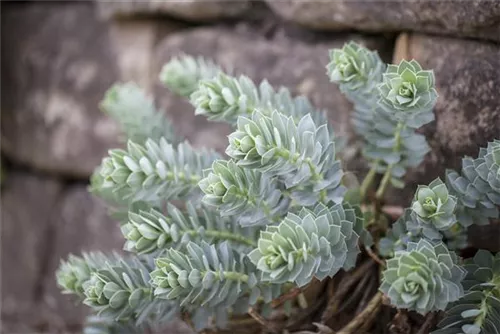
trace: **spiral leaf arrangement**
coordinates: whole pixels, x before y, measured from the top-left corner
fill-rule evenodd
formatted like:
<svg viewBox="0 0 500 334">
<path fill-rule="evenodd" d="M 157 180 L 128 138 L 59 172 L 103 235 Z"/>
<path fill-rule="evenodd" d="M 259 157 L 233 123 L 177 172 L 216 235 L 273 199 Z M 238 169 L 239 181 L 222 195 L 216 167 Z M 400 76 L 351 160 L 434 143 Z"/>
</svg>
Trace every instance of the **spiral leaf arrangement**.
<svg viewBox="0 0 500 334">
<path fill-rule="evenodd" d="M 236 216 L 239 223 L 243 226 L 249 226 L 266 224 L 275 221 L 287 212 L 290 204 L 290 199 L 282 194 L 278 181 L 257 171 L 242 168 L 231 161 L 218 160 L 213 163 L 211 172 L 203 179 L 199 183 L 201 190 L 206 194 L 203 198 L 204 204 L 218 208 L 222 216 Z"/>
<path fill-rule="evenodd" d="M 363 218 L 356 216 L 356 211 L 347 204 L 343 206 L 339 204 L 329 207 L 319 204 L 311 211 L 303 208 L 298 215 L 290 213 L 278 226 L 269 226 L 262 232 L 258 242 L 258 247 L 249 254 L 250 259 L 262 273 L 262 281 L 280 284 L 287 282 L 295 282 L 299 287 L 309 283 L 313 276 L 321 280 L 327 277 L 332 277 L 342 268 L 347 270 L 353 267 L 357 256 L 359 252 L 358 241 L 363 224 Z"/>
<path fill-rule="evenodd" d="M 464 281 L 464 287 L 466 290 L 465 296 L 457 302 L 450 305 L 446 312 L 446 317 L 439 324 L 440 329 L 436 330 L 431 334 L 446 334 L 450 333 L 471 334 L 475 334 L 498 333 L 500 326 L 500 253 L 494 256 L 489 252 L 484 250 L 479 250 L 477 254 L 473 258 L 466 261 L 465 269 L 467 270 L 467 275 Z"/>
<path fill-rule="evenodd" d="M 334 143 L 330 138 L 326 125 L 317 127 L 310 116 L 304 116 L 296 126 L 292 118 L 275 111 L 270 118 L 257 110 L 250 118 L 242 117 L 238 119 L 237 130 L 229 135 L 229 145 L 225 152 L 240 166 L 251 169 L 255 169 L 272 176 L 277 176 L 282 180 L 292 199 L 303 205 L 311 205 L 319 201 L 325 203 L 329 201 L 340 202 L 346 189 L 340 184 L 343 174 L 340 162 L 335 159 L 335 148 Z"/>
<path fill-rule="evenodd" d="M 490 218 L 499 218 L 498 206 L 500 205 L 500 140 L 495 140 L 487 144 L 487 148 L 481 148 L 477 159 L 467 157 L 462 160 L 462 173 L 460 174 L 449 169 L 446 174 L 447 185 L 458 199 L 457 220 L 465 227 L 475 224 L 487 224 Z"/>
<path fill-rule="evenodd" d="M 121 227 L 123 235 L 127 239 L 124 249 L 141 254 L 155 253 L 173 247 L 177 248 L 190 242 L 204 240 L 212 243 L 217 242 L 228 241 L 232 247 L 241 248 L 248 248 L 256 244 L 256 229 L 242 229 L 239 224 L 235 224 L 231 219 L 223 218 L 216 212 L 204 207 L 200 210 L 196 209 L 192 202 L 188 202 L 186 206 L 186 214 L 171 204 L 168 204 L 168 215 L 164 215 L 156 209 L 151 209 L 147 211 L 140 211 L 139 213 L 129 212 L 129 221 Z"/>
<path fill-rule="evenodd" d="M 422 314 L 437 310 L 444 310 L 448 303 L 456 301 L 463 296 L 463 289 L 461 283 L 465 275 L 465 271 L 457 265 L 457 257 L 455 253 L 451 252 L 441 242 L 435 246 L 422 238 L 418 243 L 409 242 L 406 251 L 396 252 L 394 258 L 387 260 L 387 268 L 384 272 L 382 284 L 380 288 L 391 300 L 391 304 L 399 308 L 414 310 Z"/>
<path fill-rule="evenodd" d="M 182 56 L 172 58 L 169 62 L 164 65 L 159 76 L 160 81 L 169 89 L 178 95 L 187 97 L 197 90 L 200 81 L 213 78 L 221 71 L 221 68 L 212 61 L 201 57 L 196 58 L 188 55 L 180 55 Z"/>
<path fill-rule="evenodd" d="M 255 269 L 249 261 L 245 261 L 244 255 L 233 251 L 225 241 L 217 246 L 202 242 L 198 244 L 191 242 L 186 245 L 187 254 L 171 249 L 167 251 L 165 255 L 156 259 L 156 268 L 151 274 L 155 297 L 160 299 L 175 300 L 180 301 L 180 306 L 189 310 L 194 308 L 211 309 L 213 313 L 223 316 L 225 310 L 230 306 L 237 314 L 239 309 L 246 310 L 251 305 L 255 304 L 260 296 L 265 302 L 269 302 L 280 294 L 281 290 L 280 285 L 273 285 L 259 282 L 255 274 Z"/>
<path fill-rule="evenodd" d="M 121 84 L 123 83 L 113 85 L 105 94 L 104 100 L 100 104 L 101 109 L 108 115 L 117 121 L 120 125 L 125 133 L 127 138 L 138 144 L 143 144 L 149 139 L 157 141 L 164 137 L 169 143 L 179 143 L 179 138 L 175 133 L 172 125 L 169 119 L 164 115 L 162 111 L 156 109 L 152 98 L 148 97 L 144 91 L 134 83 L 130 82 Z"/>
<path fill-rule="evenodd" d="M 110 89 L 101 105 L 104 111 L 118 121 L 129 140 L 126 149 L 112 149 L 93 174 L 90 190 L 114 207 L 113 215 L 119 222 L 129 256 L 89 253 L 63 261 L 56 275 L 61 290 L 76 296 L 96 313 L 89 321 L 86 333 L 161 331 L 161 323 L 181 313 L 196 330 L 226 328 L 232 317 L 247 313 L 270 330 L 275 330 L 268 317 L 290 317 L 298 307 L 314 309 L 305 305 L 303 291 L 333 277 L 340 271 L 354 269 L 361 250 L 377 262 L 383 270 L 380 290 L 360 313 L 341 332 L 354 332 L 364 314 L 377 311 L 384 293 L 394 308 L 412 310 L 423 314 L 446 309 L 447 316 L 436 333 L 500 334 L 500 256 L 483 251 L 463 263 L 456 253 L 467 246 L 466 228 L 473 224 L 484 224 L 499 215 L 500 193 L 500 141 L 496 140 L 480 151 L 478 158 L 464 158 L 461 173 L 447 171 L 445 183 L 440 178 L 417 188 L 411 205 L 391 227 L 382 205 L 388 186 L 402 187 L 406 170 L 419 164 L 429 149 L 426 139 L 416 130 L 434 119 L 433 109 L 437 98 L 434 75 L 413 60 L 387 66 L 377 54 L 355 43 L 348 43 L 343 48 L 331 50 L 327 73 L 354 105 L 353 123 L 356 131 L 364 141 L 363 153 L 372 167 L 361 183 L 353 173 L 344 172 L 338 157 L 337 141 L 323 111 L 316 110 L 305 96 L 293 97 L 287 88 L 275 89 L 265 80 L 258 84 L 244 76 L 230 76 L 211 60 L 182 55 L 165 65 L 160 76 L 165 86 L 175 93 L 188 98 L 198 114 L 211 120 L 229 123 L 235 130 L 229 135 L 225 161 L 214 152 L 195 149 L 175 135 L 169 122 L 155 107 L 152 100 L 134 84 L 117 84 Z M 282 330 L 288 332 L 291 318 L 285 320 Z M 369 191 L 376 182 L 378 187 L 373 197 Z M 376 174 L 383 174 L 379 183 Z"/>
<path fill-rule="evenodd" d="M 80 297 L 83 303 L 91 307 L 102 320 L 109 319 L 121 322 L 139 325 L 151 321 L 158 323 L 165 322 L 178 312 L 175 304 L 152 299 L 152 290 L 149 283 L 150 277 L 150 267 L 135 258 L 125 259 L 116 254 L 108 256 L 98 252 L 83 254 L 83 257 L 70 256 L 68 261 L 62 261 L 56 275 L 58 284 L 65 293 L 74 294 Z"/>
<path fill-rule="evenodd" d="M 342 92 L 354 103 L 354 111 L 353 122 L 356 132 L 365 138 L 364 154 L 372 163 L 372 167 L 375 172 L 386 174 L 387 182 L 391 182 L 395 187 L 402 187 L 401 180 L 409 167 L 414 167 L 421 163 L 425 155 L 429 150 L 425 137 L 415 132 L 417 128 L 432 121 L 434 117 L 432 110 L 437 96 L 434 86 L 434 78 L 431 71 L 424 71 L 416 61 L 407 62 L 403 60 L 399 65 L 390 65 L 386 67 L 376 52 L 371 51 L 351 41 L 341 49 L 333 49 L 330 54 L 330 62 L 326 68 L 332 82 L 338 83 Z"/>
<path fill-rule="evenodd" d="M 179 144 L 176 148 L 162 137 L 159 141 L 147 140 L 143 146 L 129 141 L 126 150 L 117 149 L 111 150 L 108 157 L 104 158 L 100 167 L 100 174 L 103 179 L 102 189 L 108 188 L 114 192 L 125 192 L 124 198 L 134 201 L 142 201 L 157 203 L 160 199 L 168 200 L 193 196 L 198 192 L 197 184 L 201 179 L 204 169 L 208 168 L 218 155 L 214 152 L 206 151 L 196 151 L 186 142 Z"/>
<path fill-rule="evenodd" d="M 269 115 L 275 110 L 289 116 L 296 122 L 306 115 L 310 115 L 317 126 L 327 124 L 327 117 L 325 111 L 315 109 L 307 98 L 303 96 L 293 98 L 288 89 L 281 87 L 276 91 L 266 79 L 257 85 L 249 78 L 245 76 L 233 77 L 221 72 L 215 78 L 200 81 L 198 90 L 193 93 L 190 98 L 191 102 L 195 108 L 195 113 L 206 116 L 209 120 L 221 121 L 233 124 L 237 122 L 239 116 L 251 116 L 256 108 Z"/>
</svg>

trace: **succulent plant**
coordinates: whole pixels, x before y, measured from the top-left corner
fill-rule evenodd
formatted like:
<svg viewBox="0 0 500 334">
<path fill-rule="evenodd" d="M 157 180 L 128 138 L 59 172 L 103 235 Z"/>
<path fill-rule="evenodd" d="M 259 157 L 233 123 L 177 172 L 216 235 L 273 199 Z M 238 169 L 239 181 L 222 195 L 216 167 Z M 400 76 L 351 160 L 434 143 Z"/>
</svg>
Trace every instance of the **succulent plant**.
<svg viewBox="0 0 500 334">
<path fill-rule="evenodd" d="M 500 252 L 493 256 L 490 252 L 483 250 L 479 250 L 473 258 L 466 260 L 465 268 L 468 272 L 463 284 L 466 291 L 465 296 L 448 307 L 445 318 L 437 325 L 441 328 L 431 333 L 433 334 L 483 334 L 498 333 L 500 328 Z"/>
<path fill-rule="evenodd" d="M 423 185 L 418 186 L 412 205 L 412 213 L 416 219 L 414 220 L 417 226 L 423 229 L 422 233 L 427 237 L 431 239 L 441 239 L 440 231 L 448 230 L 457 222 L 455 212 L 457 202 L 456 197 L 450 195 L 446 186 L 439 178 L 432 181 L 429 186 Z"/>
<path fill-rule="evenodd" d="M 270 223 L 280 219 L 288 210 L 290 203 L 290 199 L 282 194 L 279 183 L 275 180 L 257 171 L 246 169 L 239 166 L 233 161 L 218 160 L 213 163 L 211 172 L 203 179 L 199 183 L 201 189 L 204 193 L 203 201 L 206 205 L 215 207 L 219 209 L 222 216 L 238 216 L 238 221 L 242 226 L 259 225 Z"/>
<path fill-rule="evenodd" d="M 310 115 L 304 116 L 296 126 L 292 118 L 275 111 L 270 117 L 258 111 L 253 113 L 251 118 L 239 117 L 237 125 L 237 130 L 229 135 L 229 145 L 226 150 L 227 154 L 235 160 L 236 164 L 245 168 L 258 170 L 271 176 L 278 176 L 283 182 L 286 189 L 292 189 L 290 195 L 292 199 L 303 205 L 312 205 L 319 201 L 325 203 L 329 201 L 340 202 L 346 188 L 340 184 L 343 174 L 340 163 L 335 157 L 335 148 L 325 124 L 317 128 Z"/>
<path fill-rule="evenodd" d="M 495 140 L 489 143 L 483 158 L 485 165 L 479 165 L 476 170 L 483 175 L 480 176 L 488 181 L 490 188 L 500 197 L 500 140 Z"/>
<path fill-rule="evenodd" d="M 411 214 L 411 209 L 405 209 L 404 214 L 393 224 L 384 237 L 380 239 L 378 244 L 379 252 L 383 257 L 390 258 L 394 257 L 396 252 L 406 250 L 409 242 L 417 242 L 421 237 L 420 231 L 412 230 L 414 231 L 408 231 L 407 224 L 413 221 Z"/>
<path fill-rule="evenodd" d="M 212 61 L 201 57 L 196 58 L 188 55 L 180 55 L 182 56 L 172 58 L 169 62 L 164 65 L 159 76 L 161 82 L 168 88 L 175 93 L 182 96 L 189 97 L 193 92 L 197 90 L 200 81 L 213 78 L 221 71 L 221 68 Z"/>
<path fill-rule="evenodd" d="M 169 202 L 167 216 L 155 209 L 151 209 L 147 211 L 129 212 L 129 218 L 127 223 L 121 226 L 122 232 L 127 240 L 124 249 L 141 254 L 157 253 L 172 247 L 181 247 L 191 241 L 199 241 L 204 240 L 213 243 L 228 241 L 233 248 L 246 248 L 254 246 L 256 242 L 257 230 L 249 228 L 243 229 L 231 219 L 223 218 L 216 212 L 203 207 L 198 211 L 192 202 L 187 202 L 186 207 L 186 214 Z"/>
<path fill-rule="evenodd" d="M 137 84 L 130 82 L 128 83 L 119 83 L 115 84 L 106 92 L 103 100 L 100 104 L 100 108 L 108 115 L 118 122 L 125 133 L 125 137 L 134 142 L 139 144 L 143 144 L 149 139 L 157 141 L 164 137 L 169 143 L 176 144 L 181 141 L 180 137 L 175 132 L 172 124 L 162 111 L 157 109 L 154 104 L 153 99 L 146 94 Z"/>
<path fill-rule="evenodd" d="M 433 245 L 424 238 L 415 243 L 408 243 L 407 250 L 396 252 L 395 257 L 387 261 L 387 268 L 383 273 L 383 278 L 380 290 L 389 297 L 392 305 L 399 308 L 413 310 L 424 315 L 428 312 L 445 309 L 449 303 L 456 301 L 463 296 L 463 288 L 461 283 L 466 273 L 457 263 L 458 259 L 455 253 L 449 251 L 443 243 Z"/>
<path fill-rule="evenodd" d="M 66 261 L 61 261 L 61 264 L 56 273 L 57 284 L 61 287 L 63 293 L 69 293 L 76 294 L 81 297 L 83 297 L 84 293 L 83 283 L 89 279 L 92 272 L 84 258 L 77 257 L 71 254 Z"/>
<path fill-rule="evenodd" d="M 110 189 L 114 192 L 123 192 L 125 198 L 131 202 L 138 201 L 144 201 L 156 205 L 161 201 L 194 196 L 198 193 L 198 183 L 202 177 L 203 170 L 209 167 L 218 156 L 215 152 L 197 152 L 186 142 L 175 147 L 162 138 L 157 142 L 148 139 L 143 146 L 129 141 L 126 150 L 119 149 L 111 150 L 108 157 L 104 158 L 98 171 L 103 179 L 101 186 L 104 189 Z"/>
<path fill-rule="evenodd" d="M 303 208 L 298 215 L 290 213 L 278 226 L 269 226 L 262 232 L 258 242 L 258 247 L 248 255 L 250 259 L 262 273 L 262 280 L 280 284 L 287 282 L 294 282 L 299 286 L 303 286 L 311 281 L 313 276 L 321 280 L 327 277 L 331 277 L 342 268 L 347 270 L 354 266 L 359 249 L 357 244 L 362 227 L 362 218 L 356 216 L 356 211 L 347 204 L 327 207 L 319 203 L 312 211 Z"/>
<path fill-rule="evenodd" d="M 389 217 L 383 208 L 384 195 L 390 185 L 402 189 L 407 169 L 420 165 L 430 147 L 418 128 L 434 119 L 433 108 L 437 97 L 433 73 L 424 69 L 414 60 L 387 66 L 375 52 L 355 43 L 348 43 L 341 49 L 332 50 L 327 68 L 330 78 L 354 105 L 353 122 L 356 133 L 363 139 L 362 152 L 371 168 L 361 183 L 353 173 L 345 172 L 338 158 L 339 143 L 324 111 L 316 109 L 306 96 L 294 96 L 284 87 L 275 88 L 265 80 L 256 84 L 249 77 L 227 75 L 212 61 L 183 55 L 166 64 L 160 76 L 163 83 L 175 93 L 189 98 L 197 114 L 233 126 L 223 160 L 216 152 L 196 149 L 176 135 L 168 119 L 155 108 L 153 101 L 135 84 L 117 84 L 110 89 L 101 105 L 104 112 L 116 119 L 129 141 L 125 149 L 111 150 L 93 174 L 91 191 L 109 203 L 124 235 L 126 256 L 91 253 L 62 262 L 56 276 L 62 291 L 76 295 L 96 313 L 85 331 L 98 333 L 159 331 L 163 322 L 181 313 L 196 330 L 224 328 L 235 323 L 232 318 L 247 313 L 270 330 L 287 331 L 300 325 L 302 318 L 292 319 L 298 311 L 309 315 L 324 303 L 306 306 L 302 292 L 316 287 L 312 280 L 323 280 L 355 267 L 361 246 L 385 270 L 380 290 L 388 296 L 394 306 L 425 313 L 448 308 L 449 316 L 441 325 L 440 333 L 500 334 L 499 257 L 479 253 L 467 266 L 467 279 L 454 251 L 466 247 L 466 226 L 484 223 L 499 216 L 500 194 L 500 141 L 496 140 L 480 151 L 478 159 L 464 158 L 460 174 L 448 170 L 445 184 L 439 179 L 417 189 L 411 207 L 388 229 Z M 376 310 L 382 301 L 382 293 L 377 293 L 351 324 L 358 326 L 361 315 Z"/>
<path fill-rule="evenodd" d="M 380 95 L 380 104 L 382 108 L 393 115 L 399 121 L 409 122 L 414 127 L 418 127 L 434 119 L 434 115 L 428 112 L 433 108 L 437 98 L 437 93 L 434 87 L 434 76 L 432 71 L 422 69 L 418 62 L 414 60 L 409 61 L 402 60 L 399 65 L 389 65 L 383 76 L 383 82 L 379 85 Z"/>
<path fill-rule="evenodd" d="M 360 92 L 358 91 L 370 87 L 371 83 L 379 81 L 385 68 L 385 64 L 380 59 L 376 51 L 371 51 L 354 42 L 350 42 L 344 45 L 342 49 L 334 49 L 330 51 L 330 62 L 327 66 L 327 72 L 332 82 L 341 84 L 342 90 L 348 94 L 353 91 Z M 370 93 L 367 89 L 365 93 Z"/>
<path fill-rule="evenodd" d="M 203 241 L 198 244 L 191 242 L 187 244 L 185 253 L 170 249 L 162 256 L 155 260 L 156 265 L 155 269 L 151 274 L 155 297 L 162 299 L 175 300 L 179 301 L 181 307 L 190 310 L 212 310 L 208 313 L 225 314 L 226 319 L 228 307 L 237 313 L 239 309 L 246 313 L 249 306 L 255 304 L 260 296 L 265 302 L 269 302 L 281 293 L 281 285 L 262 283 L 257 279 L 254 265 L 245 259 L 245 255 L 234 251 L 224 242 L 216 246 Z"/>
<path fill-rule="evenodd" d="M 462 161 L 462 174 L 447 169 L 446 176 L 447 185 L 450 190 L 458 199 L 457 218 L 460 223 L 465 227 L 475 224 L 482 225 L 487 224 L 490 218 L 495 218 L 499 216 L 498 206 L 500 205 L 500 192 L 497 187 L 498 186 L 500 141 L 496 140 L 488 144 L 487 148 L 481 148 L 479 154 L 478 158 L 465 157 Z"/>
</svg>

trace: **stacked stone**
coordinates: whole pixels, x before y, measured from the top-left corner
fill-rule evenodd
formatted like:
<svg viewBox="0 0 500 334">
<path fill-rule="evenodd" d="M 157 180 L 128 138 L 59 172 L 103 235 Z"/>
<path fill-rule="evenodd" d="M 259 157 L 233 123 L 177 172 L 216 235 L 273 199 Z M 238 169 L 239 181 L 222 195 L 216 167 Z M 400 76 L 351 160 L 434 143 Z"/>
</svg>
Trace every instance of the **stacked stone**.
<svg viewBox="0 0 500 334">
<path fill-rule="evenodd" d="M 426 68 L 434 69 L 440 98 L 435 109 L 436 121 L 422 129 L 432 148 L 422 165 L 408 174 L 406 196 L 387 195 L 388 203 L 407 205 L 417 184 L 425 184 L 444 173 L 445 168 L 459 168 L 462 155 L 476 156 L 480 147 L 500 136 L 500 2 L 493 0 L 448 1 L 406 0 L 376 1 L 327 0 L 307 1 L 296 0 L 238 1 L 106 1 L 45 3 L 41 2 L 11 2 L 2 6 L 1 29 L 2 58 L 1 145 L 4 174 L 2 178 L 2 320 L 7 332 L 58 331 L 73 329 L 81 323 L 87 309 L 77 307 L 56 289 L 53 273 L 61 257 L 91 249 L 121 249 L 123 242 L 118 225 L 109 218 L 103 205 L 86 192 L 86 181 L 108 149 L 119 146 L 119 128 L 99 110 L 99 102 L 113 82 L 133 80 L 155 96 L 158 104 L 172 119 L 177 130 L 197 147 L 208 146 L 224 151 L 229 126 L 207 122 L 203 117 L 195 117 L 190 103 L 166 91 L 157 79 L 161 66 L 173 56 L 184 53 L 211 58 L 225 68 L 259 81 L 266 78 L 275 86 L 285 85 L 295 93 L 307 95 L 318 108 L 326 108 L 336 132 L 350 139 L 342 154 L 350 170 L 363 171 L 365 167 L 349 122 L 351 106 L 325 74 L 329 50 L 352 39 L 380 52 L 386 62 L 415 58 Z M 491 225 L 488 232 L 474 228 L 471 232 L 472 241 L 499 251 L 499 225 Z M 494 236 L 489 240 L 477 238 L 485 235 Z"/>
</svg>

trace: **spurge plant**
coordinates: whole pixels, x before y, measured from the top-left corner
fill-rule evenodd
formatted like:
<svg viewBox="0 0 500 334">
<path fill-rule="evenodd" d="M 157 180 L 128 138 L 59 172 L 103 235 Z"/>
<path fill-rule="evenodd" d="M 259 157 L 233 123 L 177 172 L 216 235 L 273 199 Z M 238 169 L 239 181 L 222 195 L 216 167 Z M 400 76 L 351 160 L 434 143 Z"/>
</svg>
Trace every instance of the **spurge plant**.
<svg viewBox="0 0 500 334">
<path fill-rule="evenodd" d="M 461 171 L 447 171 L 445 177 L 417 187 L 413 200 L 395 223 L 383 210 L 383 197 L 389 187 L 403 188 L 406 171 L 421 164 L 430 147 L 418 129 L 434 120 L 433 108 L 437 99 L 434 75 L 414 60 L 385 65 L 377 53 L 353 42 L 331 51 L 327 74 L 353 104 L 353 126 L 363 144 L 362 155 L 371 168 L 361 182 L 341 165 L 342 145 L 329 125 L 325 111 L 315 109 L 305 96 L 294 97 L 285 87 L 274 87 L 266 81 L 255 83 L 246 76 L 232 76 L 210 60 L 181 55 L 165 65 L 159 78 L 170 91 L 189 99 L 197 115 L 233 125 L 225 154 L 194 148 L 179 135 L 165 115 L 155 108 L 153 101 L 135 83 L 115 84 L 106 94 L 100 108 L 121 125 L 127 142 L 124 149 L 112 149 L 92 176 L 91 191 L 109 204 L 113 215 L 121 224 L 127 255 L 92 253 L 67 258 L 57 272 L 57 281 L 63 292 L 73 294 L 96 313 L 88 319 L 86 333 L 140 333 L 158 329 L 176 316 L 182 318 L 196 331 L 308 333 L 357 333 L 382 330 L 373 322 L 379 312 L 413 312 L 429 319 L 442 318 L 434 333 L 500 334 L 500 257 L 482 249 L 471 259 L 462 260 L 460 251 L 467 246 L 466 228 L 474 224 L 488 224 L 491 218 L 498 218 L 500 201 L 500 141 L 496 140 L 480 150 L 478 158 L 464 157 Z M 344 310 L 351 310 L 347 319 L 335 321 Z"/>
</svg>

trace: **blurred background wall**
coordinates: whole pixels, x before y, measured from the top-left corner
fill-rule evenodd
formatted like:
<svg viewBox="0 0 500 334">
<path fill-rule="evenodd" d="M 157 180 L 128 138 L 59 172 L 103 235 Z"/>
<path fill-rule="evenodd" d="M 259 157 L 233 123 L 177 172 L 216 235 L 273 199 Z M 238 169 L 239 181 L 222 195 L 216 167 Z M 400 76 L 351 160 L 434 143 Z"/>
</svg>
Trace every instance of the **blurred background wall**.
<svg viewBox="0 0 500 334">
<path fill-rule="evenodd" d="M 416 58 L 425 68 L 434 68 L 440 97 L 435 111 L 436 121 L 423 129 L 432 148 L 423 165 L 407 175 L 409 190 L 402 196 L 388 194 L 387 202 L 406 206 L 416 185 L 443 175 L 445 168 L 457 168 L 463 155 L 476 155 L 480 147 L 500 135 L 500 1 L 408 1 L 404 0 L 376 1 L 335 0 L 331 1 L 268 0 L 264 1 L 167 1 L 130 0 L 126 1 L 49 2 L 43 1 L 1 2 L 1 121 L 2 183 L 1 273 L 3 332 L 10 333 L 77 331 L 87 310 L 59 293 L 53 275 L 61 257 L 91 249 L 121 249 L 123 242 L 117 225 L 108 218 L 102 204 L 87 193 L 87 179 L 109 148 L 118 146 L 119 128 L 99 111 L 98 104 L 107 88 L 115 81 L 135 81 L 156 97 L 157 102 L 172 118 L 179 132 L 197 146 L 211 146 L 223 151 L 230 128 L 194 116 L 190 104 L 172 95 L 157 80 L 161 65 L 180 52 L 212 58 L 224 67 L 258 80 L 266 78 L 274 85 L 286 85 L 295 93 L 308 95 L 317 107 L 328 109 L 331 121 L 337 132 L 348 138 L 349 144 L 342 153 L 348 167 L 361 174 L 365 166 L 349 124 L 350 105 L 325 75 L 329 49 L 352 39 L 378 51 L 385 61 Z M 471 230 L 471 242 L 500 250 L 500 229 L 494 225 L 486 230 Z"/>
</svg>

